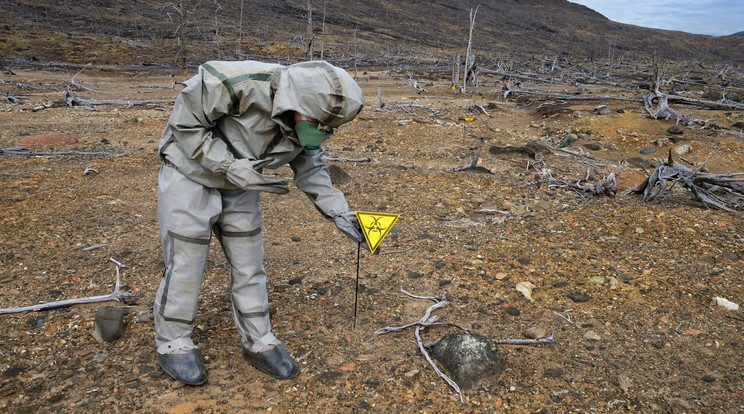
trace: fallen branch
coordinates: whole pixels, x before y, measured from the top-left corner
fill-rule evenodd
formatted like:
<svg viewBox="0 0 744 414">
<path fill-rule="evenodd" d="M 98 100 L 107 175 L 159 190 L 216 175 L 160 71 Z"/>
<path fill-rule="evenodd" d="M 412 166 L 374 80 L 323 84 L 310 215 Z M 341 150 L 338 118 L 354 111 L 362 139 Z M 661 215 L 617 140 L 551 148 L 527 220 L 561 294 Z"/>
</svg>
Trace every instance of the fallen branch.
<svg viewBox="0 0 744 414">
<path fill-rule="evenodd" d="M 116 154 L 107 152 L 96 152 L 74 151 L 45 152 L 33 152 L 22 146 L 17 147 L 5 148 L 0 148 L 0 154 L 17 155 L 40 156 L 50 156 L 73 155 L 102 155 L 116 157 L 120 157 L 130 155 L 127 153 Z"/>
<path fill-rule="evenodd" d="M 128 108 L 138 105 L 150 105 L 168 103 L 174 103 L 174 100 L 94 100 L 82 99 L 69 89 L 65 89 L 65 101 L 68 106 L 81 106 L 87 108 L 92 108 L 93 105 L 124 105 Z"/>
<path fill-rule="evenodd" d="M 638 186 L 629 190 L 630 193 L 643 194 L 643 202 L 651 202 L 678 183 L 688 190 L 708 208 L 713 207 L 729 212 L 734 213 L 744 208 L 744 172 L 725 174 L 714 174 L 701 171 L 710 159 L 706 159 L 700 166 L 693 168 L 686 167 L 672 159 L 671 149 L 667 160 L 663 162 Z"/>
<path fill-rule="evenodd" d="M 511 94 L 527 94 L 532 95 L 545 96 L 556 99 L 567 100 L 588 100 L 592 101 L 613 100 L 636 102 L 642 102 L 642 100 L 637 98 L 629 98 L 617 96 L 610 96 L 567 94 L 558 94 L 550 91 L 540 90 L 514 89 L 508 86 L 505 92 L 504 90 L 504 98 L 507 98 Z M 501 91 L 490 90 L 486 93 L 501 93 Z"/>
<path fill-rule="evenodd" d="M 90 66 L 90 63 L 78 71 L 70 80 L 70 85 L 74 87 L 79 90 L 84 90 L 96 93 L 98 93 L 99 92 L 95 90 L 84 86 L 75 82 L 75 77 L 78 75 L 89 66 Z"/>
<path fill-rule="evenodd" d="M 131 293 L 119 291 L 120 284 L 119 263 L 114 261 L 117 265 L 116 270 L 116 280 L 114 292 L 110 294 L 84 298 L 70 299 L 50 302 L 46 302 L 36 305 L 21 307 L 0 309 L 0 314 L 4 314 L 55 309 L 58 308 L 71 306 L 76 304 L 91 303 L 115 300 L 127 304 L 135 303 L 135 295 Z"/>
<path fill-rule="evenodd" d="M 529 345 L 548 344 L 552 344 L 556 343 L 553 333 L 549 336 L 544 338 L 528 339 L 490 339 L 493 343 L 497 344 L 508 345 Z M 424 344 L 425 348 L 430 348 L 435 346 L 439 343 L 441 339 L 433 341 Z"/>
<path fill-rule="evenodd" d="M 345 162 L 371 162 L 371 158 L 346 158 L 328 157 L 324 156 L 322 157 L 323 161 Z"/>
</svg>

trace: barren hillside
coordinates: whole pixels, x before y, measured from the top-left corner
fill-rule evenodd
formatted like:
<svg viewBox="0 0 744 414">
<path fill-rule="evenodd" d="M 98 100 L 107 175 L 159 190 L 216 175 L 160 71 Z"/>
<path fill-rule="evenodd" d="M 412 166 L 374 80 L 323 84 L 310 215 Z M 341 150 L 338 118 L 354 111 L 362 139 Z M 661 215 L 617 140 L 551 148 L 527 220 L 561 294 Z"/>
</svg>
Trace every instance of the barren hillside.
<svg viewBox="0 0 744 414">
<path fill-rule="evenodd" d="M 6 0 L 1 3 L 4 12 L 0 16 L 0 54 L 7 65 L 25 64 L 16 59 L 66 62 L 82 64 L 176 64 L 177 36 L 180 20 L 177 2 L 65 0 L 57 1 Z M 481 4 L 477 14 L 474 47 L 480 61 L 489 64 L 504 57 L 523 56 L 562 56 L 581 59 L 649 59 L 655 48 L 662 59 L 744 62 L 744 40 L 733 36 L 720 38 L 644 28 L 612 22 L 588 8 L 562 0 L 504 0 Z M 467 41 L 469 11 L 477 3 L 463 0 L 431 1 L 400 0 L 340 1 L 315 1 L 313 5 L 315 50 L 318 56 L 322 44 L 326 58 L 350 61 L 354 55 L 364 66 L 429 65 L 447 66 L 455 54 L 464 51 Z M 187 2 L 186 34 L 188 39 L 186 53 L 190 66 L 215 58 L 235 59 L 241 37 L 241 58 L 278 58 L 293 59 L 303 56 L 307 48 L 306 0 L 247 0 L 243 3 L 243 25 L 240 33 L 240 1 L 220 2 L 215 1 Z"/>
</svg>

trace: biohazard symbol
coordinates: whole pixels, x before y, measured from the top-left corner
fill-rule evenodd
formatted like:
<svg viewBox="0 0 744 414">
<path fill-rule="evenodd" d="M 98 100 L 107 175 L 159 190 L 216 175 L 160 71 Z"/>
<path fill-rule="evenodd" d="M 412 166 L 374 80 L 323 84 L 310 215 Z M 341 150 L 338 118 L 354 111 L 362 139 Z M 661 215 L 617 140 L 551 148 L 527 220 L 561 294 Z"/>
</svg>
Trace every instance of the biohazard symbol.
<svg viewBox="0 0 744 414">
<path fill-rule="evenodd" d="M 356 211 L 356 215 L 365 238 L 371 253 L 374 253 L 380 244 L 382 240 L 387 234 L 396 222 L 399 216 L 398 214 L 378 213 Z"/>
<path fill-rule="evenodd" d="M 472 117 L 467 117 L 463 118 L 468 124 L 469 124 L 476 118 Z"/>
</svg>

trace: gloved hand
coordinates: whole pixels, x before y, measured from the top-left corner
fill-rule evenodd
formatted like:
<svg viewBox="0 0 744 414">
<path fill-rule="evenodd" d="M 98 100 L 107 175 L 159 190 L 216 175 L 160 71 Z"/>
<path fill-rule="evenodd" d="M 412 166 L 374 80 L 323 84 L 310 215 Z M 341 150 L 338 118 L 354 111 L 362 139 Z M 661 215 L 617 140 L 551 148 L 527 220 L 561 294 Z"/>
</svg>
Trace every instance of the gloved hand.
<svg viewBox="0 0 744 414">
<path fill-rule="evenodd" d="M 365 241 L 357 218 L 355 212 L 350 211 L 348 212 L 342 213 L 334 217 L 334 223 L 339 230 L 356 243 L 362 243 L 365 248 L 367 245 L 366 241 Z"/>
<path fill-rule="evenodd" d="M 289 191 L 287 184 L 288 180 L 287 178 L 265 175 L 256 171 L 257 168 L 261 168 L 266 162 L 266 160 L 260 160 L 254 161 L 246 159 L 239 159 L 232 162 L 229 166 L 226 172 L 227 179 L 235 185 L 247 191 L 262 191 L 279 194 L 283 194 Z"/>
</svg>

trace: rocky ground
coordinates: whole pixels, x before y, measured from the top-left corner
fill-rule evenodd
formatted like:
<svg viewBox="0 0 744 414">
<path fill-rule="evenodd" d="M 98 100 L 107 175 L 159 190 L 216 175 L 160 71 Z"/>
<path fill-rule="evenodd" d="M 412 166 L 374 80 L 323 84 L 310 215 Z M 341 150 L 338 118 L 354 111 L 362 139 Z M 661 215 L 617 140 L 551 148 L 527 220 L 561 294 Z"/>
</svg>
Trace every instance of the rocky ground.
<svg viewBox="0 0 744 414">
<path fill-rule="evenodd" d="M 25 146 L 35 152 L 80 152 L 54 155 L 1 155 L 0 308 L 25 306 L 47 301 L 108 294 L 114 290 L 116 259 L 121 265 L 122 290 L 136 294 L 137 304 L 102 303 L 0 315 L 0 409 L 4 412 L 417 412 L 741 412 L 744 407 L 744 314 L 714 305 L 716 296 L 743 303 L 741 221 L 738 215 L 707 209 L 679 186 L 652 204 L 624 191 L 641 183 L 670 149 L 689 144 L 685 159 L 700 162 L 712 156 L 705 168 L 717 174 L 744 170 L 744 140 L 721 129 L 684 127 L 681 136 L 666 133 L 674 121 L 648 119 L 641 103 L 510 99 L 491 87 L 469 88 L 467 95 L 453 95 L 446 78 L 420 78 L 427 91 L 418 95 L 402 72 L 359 73 L 367 105 L 358 119 L 340 129 L 326 147 L 330 155 L 348 159 L 369 158 L 369 162 L 331 162 L 337 183 L 354 209 L 401 214 L 377 255 L 361 253 L 357 327 L 353 327 L 357 248 L 319 216 L 302 192 L 262 196 L 264 235 L 273 327 L 302 368 L 295 380 L 278 381 L 261 374 L 242 359 L 227 294 L 227 266 L 218 245 L 214 244 L 204 277 L 194 338 L 204 356 L 210 379 L 203 387 L 181 386 L 157 368 L 150 311 L 162 269 L 156 210 L 157 141 L 169 114 L 169 105 L 95 105 L 95 111 L 80 107 L 31 108 L 60 101 L 78 68 L 3 72 L 2 92 L 23 99 L 0 104 L 0 149 L 39 139 L 49 144 L 56 134 L 76 139 L 74 144 Z M 521 338 L 528 328 L 541 327 L 556 337 L 553 345 L 499 345 L 507 366 L 499 379 L 465 391 L 463 404 L 420 354 L 412 331 L 375 335 L 375 329 L 418 321 L 432 302 L 402 295 L 401 289 L 419 295 L 452 294 L 451 303 L 435 312 L 441 319 L 494 339 Z M 77 90 L 84 99 L 174 100 L 180 79 L 164 74 L 84 70 L 74 81 L 96 92 Z M 126 311 L 122 339 L 100 344 L 92 334 L 96 310 L 108 304 Z M 592 184 L 614 172 L 620 190 L 614 199 L 554 186 L 535 167 L 548 168 L 554 179 Z M 676 110 L 727 128 L 744 120 L 742 111 L 706 111 L 679 105 Z M 640 91 L 598 87 L 584 92 L 639 97 Z M 457 328 L 425 329 L 424 342 L 437 339 Z M 477 170 L 454 171 L 470 163 L 483 137 Z M 532 149 L 534 160 L 524 151 L 490 151 L 510 146 Z M 576 154 L 554 149 L 567 139 L 577 141 L 566 148 Z M 531 300 L 516 288 L 531 283 Z M 376 95 L 379 86 L 388 108 L 380 108 Z M 602 103 L 611 109 L 602 116 L 594 109 Z M 413 103 L 435 109 L 393 106 Z M 291 176 L 286 166 L 276 173 Z M 597 158 L 581 156 L 579 148 Z"/>
</svg>

